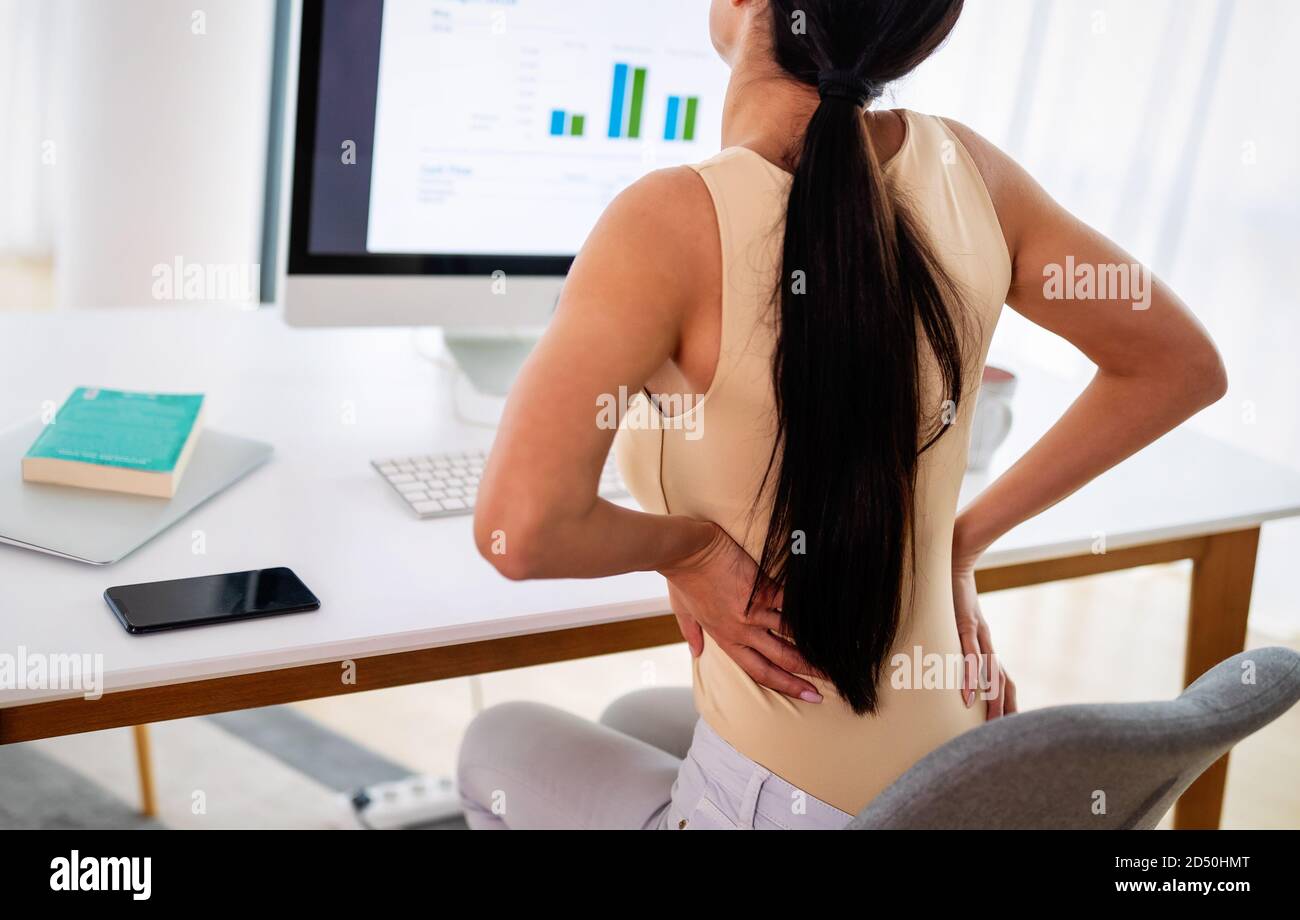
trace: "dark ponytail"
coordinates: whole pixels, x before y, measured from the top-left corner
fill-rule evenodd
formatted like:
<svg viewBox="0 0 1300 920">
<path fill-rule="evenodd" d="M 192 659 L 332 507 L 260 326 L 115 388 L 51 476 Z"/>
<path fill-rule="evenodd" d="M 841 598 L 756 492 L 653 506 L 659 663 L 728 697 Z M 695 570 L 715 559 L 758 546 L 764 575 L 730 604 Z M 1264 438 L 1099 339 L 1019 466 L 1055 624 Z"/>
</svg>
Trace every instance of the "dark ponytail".
<svg viewBox="0 0 1300 920">
<path fill-rule="evenodd" d="M 913 558 L 912 512 L 919 456 L 941 437 L 963 395 L 962 300 L 901 201 L 892 195 L 864 123 L 862 110 L 888 83 L 908 73 L 943 42 L 960 16 L 962 0 L 771 0 L 775 60 L 793 79 L 818 88 L 822 99 L 807 127 L 793 180 L 786 221 L 774 379 L 779 433 L 764 486 L 774 501 L 759 568 L 784 591 L 782 618 L 785 631 L 807 660 L 828 678 L 856 714 L 875 712 L 882 673 L 900 627 L 907 569 Z M 927 348 L 944 390 L 929 405 L 923 381 Z"/>
</svg>

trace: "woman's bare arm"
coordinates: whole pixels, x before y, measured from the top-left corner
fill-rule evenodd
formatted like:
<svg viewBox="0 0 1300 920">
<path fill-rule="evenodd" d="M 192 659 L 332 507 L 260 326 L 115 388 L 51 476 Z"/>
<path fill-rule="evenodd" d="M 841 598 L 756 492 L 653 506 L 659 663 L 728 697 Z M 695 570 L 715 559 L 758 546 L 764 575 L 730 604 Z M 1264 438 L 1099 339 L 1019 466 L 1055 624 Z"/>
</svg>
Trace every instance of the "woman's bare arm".
<svg viewBox="0 0 1300 920">
<path fill-rule="evenodd" d="M 619 196 L 602 217 L 574 263 L 553 321 L 513 387 L 480 490 L 475 519 L 475 539 L 483 555 L 509 578 L 595 577 L 668 568 L 702 549 L 714 536 L 713 526 L 683 517 L 654 515 L 626 509 L 598 498 L 598 480 L 616 431 L 601 423 L 600 400 L 640 392 L 647 378 L 672 358 L 685 322 L 699 297 L 697 279 L 707 276 L 709 257 L 717 258 L 717 230 L 708 190 L 694 171 L 682 168 L 652 173 Z"/>
<path fill-rule="evenodd" d="M 1028 319 L 1070 341 L 1098 366 L 1089 386 L 1053 426 L 1014 465 L 971 502 L 956 518 L 953 542 L 953 595 L 957 630 L 966 663 L 962 691 L 967 706 L 972 705 L 977 687 L 988 702 L 988 719 L 1017 711 L 1015 684 L 1000 667 L 987 624 L 980 611 L 975 575 L 976 561 L 995 540 L 1019 524 L 1049 508 L 1222 396 L 1227 380 L 1218 354 L 1208 335 L 1177 297 L 1115 244 L 1065 211 L 1016 163 L 965 126 L 947 122 L 982 172 L 1000 220 L 1014 270 L 1007 303 Z M 1144 290 L 1093 290 L 1090 297 L 1065 296 L 1082 292 L 1064 285 L 1048 285 L 1069 273 L 1069 266 L 1122 268 L 1131 283 L 1135 267 Z"/>
<path fill-rule="evenodd" d="M 1098 367 L 1092 381 L 1056 424 L 1013 466 L 963 510 L 958 519 L 954 550 L 958 560 L 972 564 L 998 536 L 1055 504 L 1224 395 L 1227 378 L 1219 354 L 1205 330 L 1173 292 L 1143 269 L 1149 298 L 1119 297 L 1084 299 L 1061 297 L 1047 286 L 1047 274 L 1070 265 L 1100 267 L 1137 265 L 1121 248 L 1065 211 L 1015 162 L 966 127 L 949 122 L 983 173 L 1001 221 L 1014 266 L 1008 305 L 1029 319 L 1073 343 Z"/>
</svg>

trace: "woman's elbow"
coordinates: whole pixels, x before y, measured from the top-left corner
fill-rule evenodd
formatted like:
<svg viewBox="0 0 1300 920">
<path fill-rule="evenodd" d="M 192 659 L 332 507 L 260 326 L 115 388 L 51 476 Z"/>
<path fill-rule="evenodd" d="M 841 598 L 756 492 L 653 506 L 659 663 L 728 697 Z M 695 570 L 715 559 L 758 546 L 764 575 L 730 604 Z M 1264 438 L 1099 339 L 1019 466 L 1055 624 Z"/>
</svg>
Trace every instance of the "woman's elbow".
<svg viewBox="0 0 1300 920">
<path fill-rule="evenodd" d="M 1207 337 L 1196 358 L 1188 362 L 1188 385 L 1190 395 L 1194 396 L 1198 410 L 1216 403 L 1226 395 L 1228 388 L 1228 375 L 1221 355 L 1214 343 Z"/>
<path fill-rule="evenodd" d="M 474 529 L 475 543 L 480 554 L 502 575 L 513 582 L 543 577 L 543 568 L 540 549 L 543 544 L 541 537 L 542 527 L 539 517 L 528 510 L 517 506 L 507 509 L 490 499 L 486 501 L 480 500 L 475 513 Z"/>
</svg>

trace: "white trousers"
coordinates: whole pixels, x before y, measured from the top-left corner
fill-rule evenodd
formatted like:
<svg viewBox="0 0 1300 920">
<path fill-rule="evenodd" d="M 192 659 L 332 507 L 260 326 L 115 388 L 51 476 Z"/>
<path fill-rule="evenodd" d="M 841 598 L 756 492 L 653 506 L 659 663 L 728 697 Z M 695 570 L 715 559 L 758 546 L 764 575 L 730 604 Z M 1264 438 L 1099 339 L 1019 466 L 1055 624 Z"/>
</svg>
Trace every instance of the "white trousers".
<svg viewBox="0 0 1300 920">
<path fill-rule="evenodd" d="M 468 728 L 460 754 L 459 785 L 468 824 L 475 829 L 838 829 L 853 817 L 803 792 L 737 752 L 694 714 L 690 688 L 654 688 L 630 694 L 613 703 L 596 723 L 548 706 L 527 702 L 505 703 L 481 713 Z"/>
</svg>

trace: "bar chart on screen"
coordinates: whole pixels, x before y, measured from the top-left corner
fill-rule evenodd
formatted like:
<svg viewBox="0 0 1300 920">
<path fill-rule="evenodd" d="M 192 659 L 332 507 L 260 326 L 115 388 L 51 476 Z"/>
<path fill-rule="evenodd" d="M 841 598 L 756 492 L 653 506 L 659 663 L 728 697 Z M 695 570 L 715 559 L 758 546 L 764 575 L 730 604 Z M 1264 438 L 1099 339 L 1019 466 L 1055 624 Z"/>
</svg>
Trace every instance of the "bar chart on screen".
<svg viewBox="0 0 1300 920">
<path fill-rule="evenodd" d="M 367 247 L 374 252 L 485 252 L 526 255 L 561 255 L 575 252 L 602 211 L 617 194 L 651 170 L 705 160 L 720 149 L 722 104 L 728 73 L 708 39 L 707 7 L 696 0 L 658 0 L 654 16 L 643 15 L 635 5 L 591 0 L 516 0 L 509 5 L 471 0 L 385 0 Z"/>
<path fill-rule="evenodd" d="M 550 136 L 559 136 L 580 137 L 584 135 L 586 117 L 582 114 L 571 113 L 557 109 L 551 111 L 550 120 Z"/>
<path fill-rule="evenodd" d="M 699 98 L 694 96 L 689 97 L 669 96 L 665 120 L 664 140 L 692 142 L 696 140 L 696 130 L 698 114 Z"/>
<path fill-rule="evenodd" d="M 609 138 L 640 139 L 648 70 L 643 67 L 635 67 L 617 62 L 614 66 L 610 107 Z"/>
</svg>

